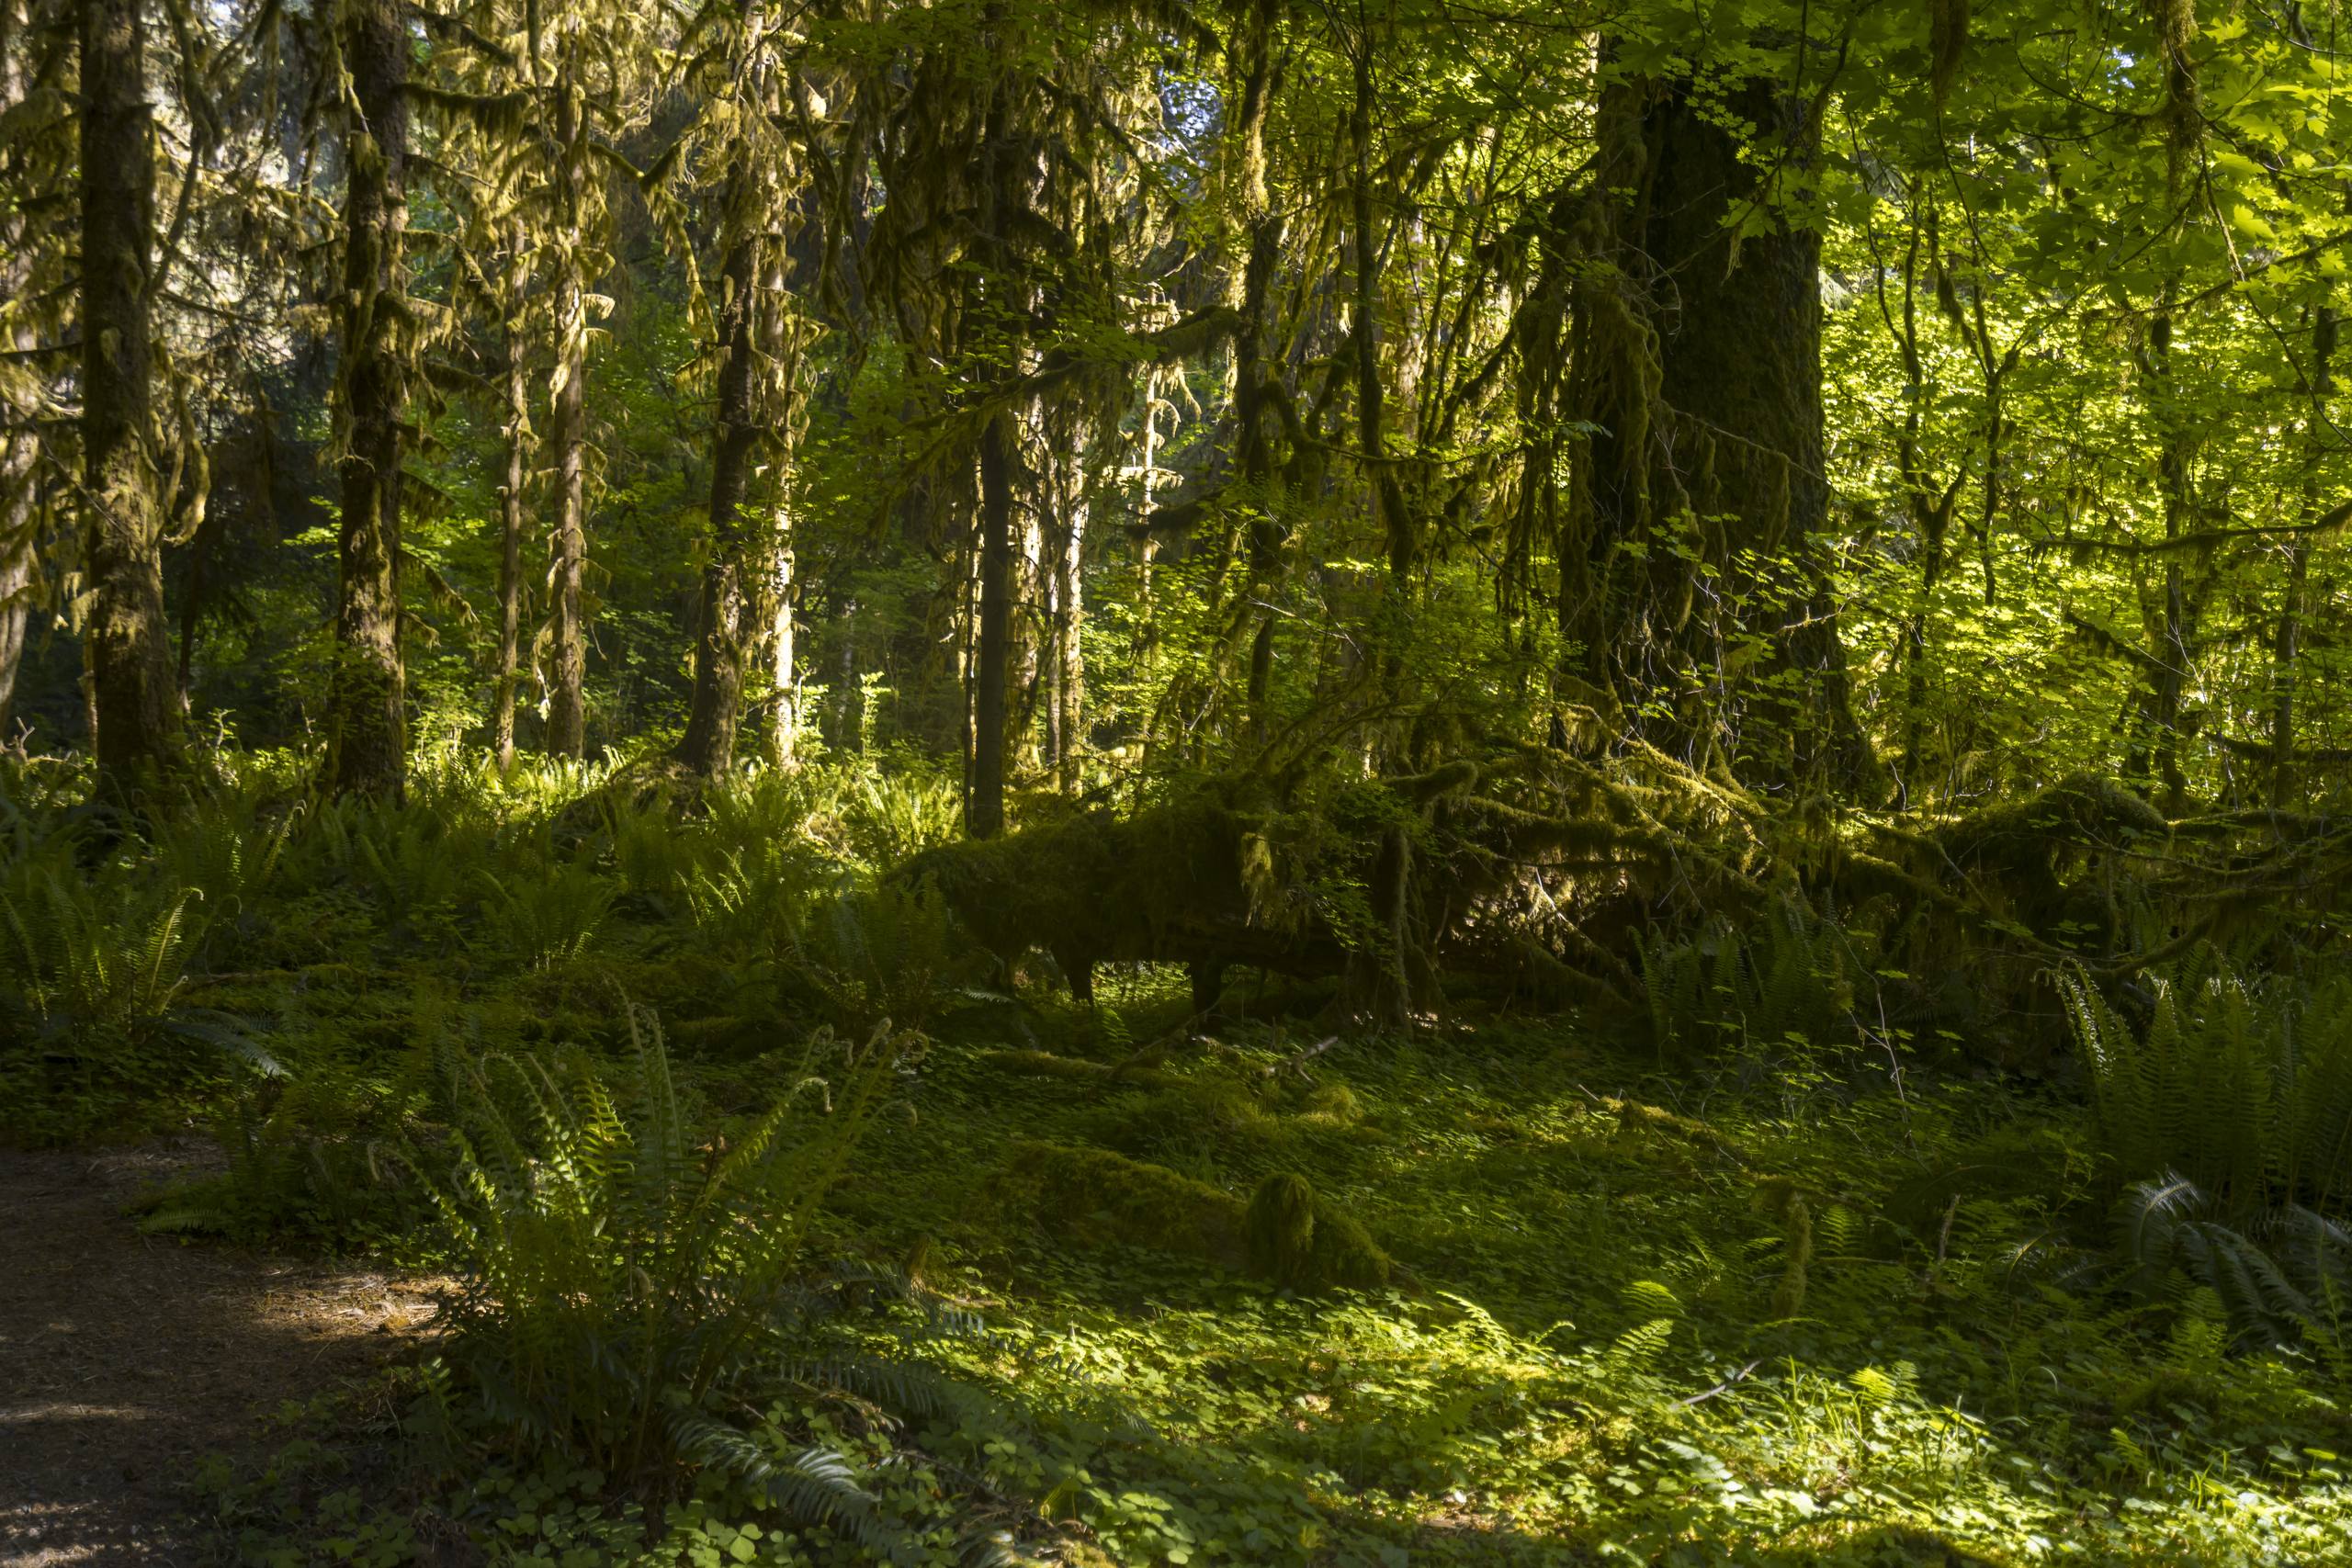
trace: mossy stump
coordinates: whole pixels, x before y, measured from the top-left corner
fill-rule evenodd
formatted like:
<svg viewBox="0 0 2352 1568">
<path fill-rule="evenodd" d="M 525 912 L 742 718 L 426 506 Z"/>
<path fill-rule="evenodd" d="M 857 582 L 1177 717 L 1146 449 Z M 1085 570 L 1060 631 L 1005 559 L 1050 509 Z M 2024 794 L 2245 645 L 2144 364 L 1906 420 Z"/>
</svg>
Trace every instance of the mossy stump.
<svg viewBox="0 0 2352 1568">
<path fill-rule="evenodd" d="M 1394 1266 L 1358 1221 L 1317 1195 L 1305 1176 L 1280 1172 L 1262 1182 L 1248 1207 L 1245 1221 L 1250 1271 L 1289 1290 L 1311 1293 L 1336 1288 L 1374 1288 L 1387 1284 Z"/>
</svg>

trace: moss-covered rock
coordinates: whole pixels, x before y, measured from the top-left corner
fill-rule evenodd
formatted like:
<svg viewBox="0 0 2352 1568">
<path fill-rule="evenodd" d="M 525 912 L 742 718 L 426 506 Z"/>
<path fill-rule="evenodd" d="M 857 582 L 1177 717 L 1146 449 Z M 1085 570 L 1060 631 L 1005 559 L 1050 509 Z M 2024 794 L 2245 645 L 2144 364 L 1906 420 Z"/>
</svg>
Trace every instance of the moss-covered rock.
<svg viewBox="0 0 2352 1568">
<path fill-rule="evenodd" d="M 1268 1111 L 1246 1087 L 1222 1076 L 1186 1080 L 1158 1074 L 1161 1080 L 1148 1096 L 1125 1098 L 1104 1106 L 1087 1121 L 1086 1137 L 1132 1156 L 1185 1165 L 1204 1157 L 1225 1168 L 1249 1172 L 1264 1170 L 1292 1142 L 1290 1123 L 1283 1118 Z"/>
</svg>

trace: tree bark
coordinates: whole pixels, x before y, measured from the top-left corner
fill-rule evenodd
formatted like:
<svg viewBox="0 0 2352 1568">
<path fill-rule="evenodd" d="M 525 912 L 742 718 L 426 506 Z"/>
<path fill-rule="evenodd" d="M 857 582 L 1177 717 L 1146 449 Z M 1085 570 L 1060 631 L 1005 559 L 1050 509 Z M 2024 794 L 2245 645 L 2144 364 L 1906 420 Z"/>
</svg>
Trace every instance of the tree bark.
<svg viewBox="0 0 2352 1568">
<path fill-rule="evenodd" d="M 500 624 L 497 675 L 493 693 L 492 745 L 497 765 L 503 773 L 512 766 L 514 751 L 515 710 L 519 667 L 525 490 L 527 477 L 528 404 L 523 329 L 516 319 L 522 290 L 519 281 L 510 279 L 509 318 L 503 327 L 502 350 L 505 407 L 503 431 L 504 470 L 501 491 L 501 556 L 498 586 Z M 509 268 L 521 267 L 526 242 L 519 221 L 509 229 Z"/>
<path fill-rule="evenodd" d="M 1018 458 L 1014 413 L 1001 407 L 989 413 L 980 434 L 978 456 L 978 502 L 970 711 L 970 770 L 966 828 L 970 838 L 996 837 L 1006 826 L 1005 796 L 1013 581 L 1013 485 Z M 984 304 L 977 324 L 983 342 L 1000 349 L 1006 367 L 1018 366 L 1023 337 L 1007 229 L 1021 200 L 1018 184 L 1023 159 L 1016 155 L 1008 100 L 1012 85 L 999 82 L 989 97 L 978 164 L 982 209 L 978 247 Z M 987 21 L 991 32 L 1002 16 L 992 6 Z"/>
<path fill-rule="evenodd" d="M 2310 534 L 2293 535 L 2289 545 L 2289 577 L 2282 602 L 2274 647 L 2274 704 L 2271 739 L 2273 756 L 2270 798 L 2274 807 L 2283 809 L 2292 805 L 2301 783 L 2295 758 L 2294 735 L 2301 648 L 2311 550 Z M 2318 473 L 2327 445 L 2326 400 L 2334 389 L 2332 363 L 2339 331 L 2338 314 L 2330 304 L 2316 307 L 2312 334 L 2312 367 L 2307 381 L 2310 408 L 2307 419 L 2301 520 L 2308 525 L 2319 513 Z"/>
<path fill-rule="evenodd" d="M 1001 411 L 990 417 L 982 435 L 979 455 L 979 552 L 972 728 L 972 780 L 967 826 L 971 838 L 994 837 L 1004 829 L 1011 604 L 1012 589 L 1012 480 L 1014 435 L 1012 413 Z"/>
<path fill-rule="evenodd" d="M 1661 735 L 1706 761 L 1735 695 L 1725 657 L 1750 629 L 1770 637 L 1778 666 L 1795 673 L 1798 696 L 1745 696 L 1749 721 L 1732 737 L 1745 749 L 1776 748 L 1748 761 L 1766 780 L 1863 785 L 1870 750 L 1853 716 L 1834 609 L 1817 581 L 1751 628 L 1721 622 L 1718 594 L 1766 587 L 1739 564 L 1751 554 L 1816 574 L 1815 540 L 1826 524 L 1818 234 L 1780 215 L 1760 167 L 1802 165 L 1815 142 L 1809 102 L 1781 79 L 1754 79 L 1704 99 L 1688 83 L 1633 82 L 1610 86 L 1601 106 L 1601 162 L 1586 243 L 1601 247 L 1614 271 L 1590 274 L 1578 290 L 1576 415 L 1600 428 L 1578 475 L 1562 594 L 1564 639 L 1583 647 L 1595 682 L 1638 705 L 1674 705 Z M 1723 572 L 1707 590 L 1678 550 L 1652 547 L 1652 533 L 1695 528 L 1695 547 Z M 1766 158 L 1749 159 L 1727 121 L 1756 125 Z M 1727 220 L 1753 210 L 1763 216 L 1736 239 Z"/>
<path fill-rule="evenodd" d="M 1067 440 L 1057 464 L 1058 495 L 1052 539 L 1052 606 L 1051 640 L 1053 758 L 1059 787 L 1065 795 L 1076 795 L 1081 786 L 1082 740 L 1085 677 L 1081 638 L 1083 626 L 1082 570 L 1085 535 L 1089 518 L 1082 439 L 1074 433 Z"/>
<path fill-rule="evenodd" d="M 1249 590 L 1237 614 L 1252 633 L 1245 696 L 1248 725 L 1254 739 L 1266 736 L 1273 655 L 1275 615 L 1254 607 L 1256 598 L 1278 572 L 1284 536 L 1274 491 L 1274 459 L 1265 423 L 1269 416 L 1264 391 L 1272 369 L 1265 348 L 1267 310 L 1280 246 L 1281 224 L 1272 210 L 1266 177 L 1265 130 L 1276 76 L 1273 44 L 1277 8 L 1272 0 L 1256 0 L 1244 38 L 1242 73 L 1228 172 L 1245 253 L 1238 301 L 1241 317 L 1234 345 L 1236 441 L 1240 500 L 1249 510 L 1248 553 Z"/>
<path fill-rule="evenodd" d="M 710 553 L 703 570 L 689 721 L 678 751 L 680 762 L 705 778 L 716 778 L 731 769 L 740 722 L 749 615 L 744 576 L 747 546 L 742 516 L 748 480 L 758 440 L 757 288 L 760 274 L 754 233 L 760 216 L 750 210 L 754 177 L 742 163 L 749 150 L 740 149 L 727 180 L 722 207 L 729 235 L 721 267 L 721 298 L 716 322 L 719 345 L 717 416 L 709 496 Z"/>
<path fill-rule="evenodd" d="M 556 528 L 550 578 L 553 626 L 547 747 L 551 755 L 578 759 L 585 756 L 585 637 L 582 617 L 582 578 L 585 559 L 584 391 L 586 340 L 583 218 L 585 147 L 575 62 L 570 60 L 556 90 L 555 135 L 559 148 L 564 239 L 560 249 L 555 306 L 557 355 L 555 386 L 550 398 L 550 441 L 554 448 Z"/>
<path fill-rule="evenodd" d="M 769 631 L 772 689 L 765 757 L 772 766 L 786 767 L 796 761 L 800 718 L 796 668 L 795 613 L 792 601 L 795 558 L 787 521 L 780 515 L 769 561 L 772 623 Z"/>
<path fill-rule="evenodd" d="M 346 425 L 338 471 L 342 490 L 335 660 L 332 681 L 330 777 L 336 791 L 398 797 L 404 771 L 405 728 L 399 578 L 401 431 L 405 390 L 400 251 L 404 225 L 408 125 L 404 89 L 409 72 L 410 44 L 400 0 L 353 0 L 342 53 L 351 79 L 353 118 L 346 139 L 344 289 L 340 304 L 341 412 Z"/>
<path fill-rule="evenodd" d="M 162 512 L 153 455 L 151 451 L 153 357 L 149 310 L 153 209 L 153 148 L 144 73 L 144 28 L 140 0 L 83 0 L 80 6 L 81 98 L 79 122 L 84 484 L 86 590 L 90 598 L 84 636 L 100 796 L 120 802 L 140 794 L 176 761 L 178 738 L 165 625 L 161 564 Z"/>
<path fill-rule="evenodd" d="M 40 512 L 35 471 L 39 436 L 23 411 L 0 401 L 0 744 L 9 739 L 11 710 L 29 621 L 36 561 L 36 531 Z M 13 202 L 0 206 L 0 305 L 17 300 L 30 280 L 32 259 L 22 210 Z M 25 89 L 22 39 L 25 21 L 21 0 L 0 0 L 0 115 L 19 104 Z M 40 340 L 31 321 L 19 315 L 0 346 L 21 354 L 31 351 Z"/>
</svg>

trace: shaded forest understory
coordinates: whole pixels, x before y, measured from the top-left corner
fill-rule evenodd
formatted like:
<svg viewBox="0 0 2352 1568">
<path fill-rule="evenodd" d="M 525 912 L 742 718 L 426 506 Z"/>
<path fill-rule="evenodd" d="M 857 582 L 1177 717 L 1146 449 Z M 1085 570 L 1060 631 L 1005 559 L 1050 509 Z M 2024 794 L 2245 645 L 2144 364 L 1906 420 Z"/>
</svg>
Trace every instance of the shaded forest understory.
<svg viewBox="0 0 2352 1568">
<path fill-rule="evenodd" d="M 2338 0 L 1647 4 L 686 0 L 0 0 L 0 1123 L 35 1240 L 1 1304 L 8 1444 L 78 1431 L 91 1452 L 0 1524 L 28 1562 L 199 1557 L 257 1563 L 2335 1563 L 2352 1562 L 2351 682 L 2340 322 L 2352 201 Z M 271 1278 L 436 1303 L 374 1368 L 240 1366 L 301 1338 Z M 148 1399 L 126 1358 L 142 1309 L 180 1377 Z M 84 1168 L 181 1162 L 150 1191 L 54 1188 Z"/>
<path fill-rule="evenodd" d="M 210 1127 L 227 1164 L 133 1205 L 151 1237 L 368 1257 L 445 1278 L 427 1350 L 324 1400 L 268 1465 L 208 1472 L 189 1504 L 223 1561 L 1395 1562 L 2332 1562 L 2345 1539 L 2347 1362 L 2339 1313 L 2352 990 L 2233 965 L 2209 940 L 2100 993 L 2088 964 L 2056 976 L 2022 925 L 1998 948 L 1926 896 L 1826 912 L 1793 889 L 1732 918 L 1632 942 L 1630 994 L 1560 1002 L 1549 967 L 1451 969 L 1445 1010 L 1400 1032 L 1347 1027 L 1350 973 L 1298 937 L 1204 997 L 1197 970 L 1124 953 L 1122 901 L 1152 905 L 1182 947 L 1219 929 L 1187 912 L 1176 829 L 1078 878 L 1088 821 L 967 846 L 952 773 L 813 761 L 696 793 L 691 811 L 623 769 L 415 772 L 402 806 L 302 797 L 304 762 L 250 757 L 136 843 L 94 844 L 76 763 L 11 767 L 7 1106 L 15 1136 L 47 1143 Z M 2010 827 L 2043 853 L 2103 798 L 2086 788 Z M 1091 1003 L 1070 997 L 1067 965 L 1004 933 L 1025 919 L 1096 964 Z M 1011 899 L 950 897 L 1002 871 Z M 2120 859 L 2089 883 L 2137 886 Z"/>
</svg>

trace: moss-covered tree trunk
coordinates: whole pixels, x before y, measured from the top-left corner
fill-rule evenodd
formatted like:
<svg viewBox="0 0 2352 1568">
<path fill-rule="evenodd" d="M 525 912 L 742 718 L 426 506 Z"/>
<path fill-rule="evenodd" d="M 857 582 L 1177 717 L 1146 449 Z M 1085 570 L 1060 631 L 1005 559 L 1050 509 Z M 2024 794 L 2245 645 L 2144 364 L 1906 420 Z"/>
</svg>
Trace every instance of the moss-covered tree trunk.
<svg viewBox="0 0 2352 1568">
<path fill-rule="evenodd" d="M 1014 581 L 1014 482 L 1019 465 L 1016 414 L 1001 406 L 986 414 L 979 435 L 978 456 L 978 499 L 970 711 L 970 767 L 966 827 L 973 838 L 991 838 L 1004 829 Z M 981 209 L 978 243 L 985 303 L 977 324 L 984 341 L 1000 350 L 1000 366 L 1019 366 L 1023 344 L 1017 315 L 1023 310 L 1009 229 L 1023 214 L 1020 183 L 1027 159 L 1014 144 L 1011 83 L 998 83 L 990 94 L 978 161 Z M 1001 22 L 1001 12 L 992 8 L 987 22 L 990 31 Z"/>
<path fill-rule="evenodd" d="M 2181 550 L 2166 549 L 2162 562 L 2161 603 L 2148 620 L 2153 645 L 2142 665 L 2149 680 L 2143 700 L 2143 735 L 2125 770 L 2160 792 L 2166 815 L 2177 817 L 2186 812 L 2188 789 L 2180 747 L 2192 613 Z M 2177 542 L 2194 525 L 2197 503 L 2194 468 L 2198 442 L 2175 374 L 2174 339 L 2186 262 L 2176 254 L 2167 264 L 2149 322 L 2141 367 L 2143 397 L 2156 434 L 2160 495 L 2166 543 Z M 2203 189 L 2197 165 L 2203 128 L 2191 50 L 2196 29 L 2190 0 L 2159 0 L 2153 7 L 2165 73 L 2165 105 L 2159 119 L 2166 139 L 2165 198 L 2170 240 L 2177 241 L 2185 228 L 2188 207 Z"/>
<path fill-rule="evenodd" d="M 2271 805 L 2283 809 L 2292 805 L 2301 786 L 2294 743 L 2298 686 L 2312 544 L 2308 534 L 2292 536 L 2288 547 L 2288 577 L 2274 639 L 2273 708 L 2271 718 Z M 2332 304 L 2315 307 L 2311 341 L 2311 369 L 2304 381 L 2310 407 L 2306 417 L 2301 521 L 2309 527 L 2320 514 L 2319 477 L 2331 437 L 2326 403 L 2334 389 L 2333 361 L 2338 340 L 2339 318 Z"/>
<path fill-rule="evenodd" d="M 709 498 L 710 552 L 702 572 L 691 706 L 678 760 L 703 778 L 718 777 L 731 768 L 740 719 L 750 615 L 745 580 L 747 539 L 742 513 L 758 437 L 758 374 L 755 338 L 760 267 L 755 237 L 766 216 L 750 210 L 757 182 L 743 163 L 750 152 L 740 144 L 722 196 L 722 220 L 728 233 L 720 272 L 720 297 L 716 321 L 719 355 Z"/>
<path fill-rule="evenodd" d="M 554 123 L 562 229 L 555 296 L 556 365 L 549 408 L 556 514 L 549 586 L 552 625 L 547 748 L 551 755 L 577 759 L 585 755 L 585 635 L 582 590 L 585 558 L 584 386 L 587 334 L 584 229 L 586 134 L 574 43 L 566 46 L 566 66 L 556 85 Z"/>
<path fill-rule="evenodd" d="M 1826 594 L 1815 585 L 1762 604 L 1762 625 L 1737 627 L 1720 618 L 1720 591 L 1764 589 L 1737 568 L 1750 551 L 1804 579 L 1815 574 L 1812 543 L 1826 525 L 1818 235 L 1782 209 L 1816 140 L 1808 101 L 1781 79 L 1759 79 L 1706 95 L 1688 82 L 1634 81 L 1611 85 L 1602 98 L 1597 220 L 1587 231 L 1611 262 L 1578 291 L 1578 415 L 1599 427 L 1577 482 L 1578 515 L 1564 551 L 1563 634 L 1584 649 L 1594 677 L 1634 704 L 1664 698 L 1679 709 L 1675 738 L 1704 761 L 1725 682 L 1722 665 L 1749 629 L 1771 637 L 1786 695 L 1751 694 L 1746 746 L 1772 742 L 1780 755 L 1753 759 L 1760 773 L 1860 784 L 1869 765 L 1868 747 L 1851 716 L 1843 651 Z M 1683 555 L 1651 536 L 1694 530 L 1690 546 L 1728 575 L 1703 583 Z"/>
<path fill-rule="evenodd" d="M 22 411 L 0 395 L 0 740 L 8 737 L 13 700 L 28 625 L 35 563 L 35 531 L 40 512 L 36 470 L 38 434 Z M 17 302 L 31 278 L 31 259 L 27 222 L 19 202 L 0 200 L 0 308 Z M 0 116 L 5 116 L 23 99 L 25 87 L 23 0 L 0 0 Z M 39 340 L 31 319 L 16 310 L 0 348 L 28 359 Z"/>
<path fill-rule="evenodd" d="M 346 139 L 347 186 L 344 214 L 344 287 L 340 303 L 340 411 L 345 425 L 338 473 L 341 485 L 335 660 L 332 682 L 330 774 L 336 790 L 396 797 L 402 785 L 405 739 L 399 570 L 401 440 L 405 374 L 400 250 L 404 225 L 408 123 L 404 89 L 409 73 L 410 42 L 400 0 L 355 0 L 346 7 L 343 57 L 351 80 L 350 124 Z"/>
<path fill-rule="evenodd" d="M 9 735 L 12 705 L 28 626 L 35 562 L 34 539 L 37 514 L 37 490 L 34 480 L 34 438 L 29 432 L 16 431 L 0 437 L 0 739 Z"/>
<path fill-rule="evenodd" d="M 126 799 L 175 762 L 177 744 L 177 705 L 173 697 L 161 566 L 162 511 L 154 454 L 151 451 L 153 355 L 149 299 L 153 215 L 153 144 L 144 74 L 144 26 L 139 0 L 83 0 L 80 8 L 80 186 L 83 494 L 85 515 L 84 649 L 101 796 Z"/>
<path fill-rule="evenodd" d="M 795 558 L 787 518 L 780 514 L 766 562 L 768 576 L 766 601 L 770 606 L 771 622 L 767 633 L 771 686 L 765 739 L 765 759 L 772 766 L 787 767 L 797 761 L 800 721 L 798 676 L 796 662 L 795 610 L 793 603 Z"/>
<path fill-rule="evenodd" d="M 1012 412 L 1000 410 L 989 418 L 982 434 L 979 453 L 978 561 L 973 680 L 971 773 L 967 828 L 972 838 L 991 838 L 1004 829 L 1013 549 L 1012 528 L 1015 433 Z"/>
<path fill-rule="evenodd" d="M 527 480 L 528 398 L 524 330 L 519 319 L 522 286 L 511 277 L 501 346 L 504 404 L 503 430 L 503 472 L 501 487 L 501 550 L 498 590 L 500 617 L 496 678 L 493 691 L 492 747 L 501 773 L 512 766 L 514 750 L 515 711 L 519 670 L 525 491 Z M 509 268 L 522 267 L 526 241 L 520 222 L 510 225 L 507 248 Z"/>
<path fill-rule="evenodd" d="M 1283 535 L 1274 490 L 1274 456 L 1266 425 L 1271 414 L 1264 393 L 1272 368 L 1266 348 L 1266 319 L 1280 245 L 1281 225 L 1272 205 L 1267 180 L 1265 132 L 1275 84 L 1274 29 L 1278 11 L 1271 0 L 1260 0 L 1250 7 L 1240 42 L 1241 80 L 1228 150 L 1228 180 L 1243 254 L 1237 303 L 1241 313 L 1233 348 L 1236 459 L 1241 502 L 1249 516 L 1247 561 L 1250 589 L 1262 589 L 1279 570 Z M 1256 607 L 1260 593 L 1244 593 L 1239 624 L 1252 628 L 1245 694 L 1247 716 L 1253 736 L 1264 737 L 1274 653 L 1274 614 Z"/>
<path fill-rule="evenodd" d="M 1071 431 L 1056 436 L 1053 525 L 1049 532 L 1051 564 L 1050 707 L 1051 752 L 1059 788 L 1065 794 L 1077 795 L 1081 784 L 1085 677 L 1082 648 L 1083 607 L 1083 562 L 1089 508 L 1083 438 L 1070 420 Z"/>
<path fill-rule="evenodd" d="M 35 473 L 37 434 L 17 412 L 0 401 L 0 417 L 9 427 L 0 434 L 0 739 L 9 734 L 14 695 L 25 646 L 34 577 L 38 492 Z M 23 286 L 26 271 L 20 225 L 0 217 L 0 302 L 15 298 Z M 0 346 L 20 353 L 29 350 L 35 340 L 28 324 L 19 324 L 0 341 Z"/>
</svg>

